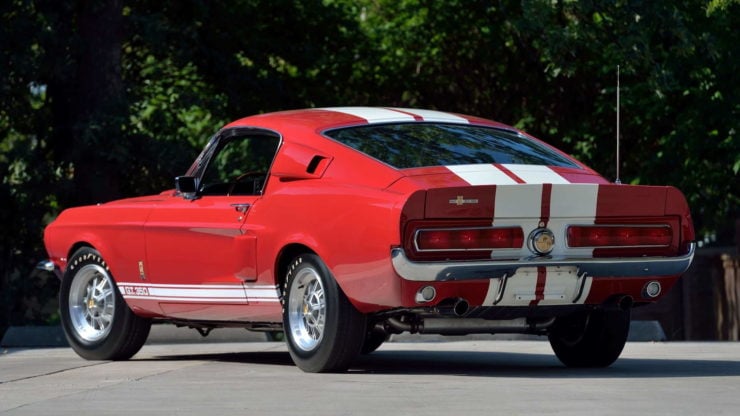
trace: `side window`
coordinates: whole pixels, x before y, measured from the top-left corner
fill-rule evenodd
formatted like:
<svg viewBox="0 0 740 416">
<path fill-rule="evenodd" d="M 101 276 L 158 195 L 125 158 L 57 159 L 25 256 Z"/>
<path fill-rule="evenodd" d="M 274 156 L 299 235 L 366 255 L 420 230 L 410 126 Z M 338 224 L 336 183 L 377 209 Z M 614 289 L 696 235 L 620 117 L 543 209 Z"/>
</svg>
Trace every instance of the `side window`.
<svg viewBox="0 0 740 416">
<path fill-rule="evenodd" d="M 276 153 L 279 142 L 277 137 L 262 135 L 244 136 L 225 137 L 220 140 L 200 180 L 200 195 L 260 195 L 264 187 L 269 169 Z"/>
</svg>

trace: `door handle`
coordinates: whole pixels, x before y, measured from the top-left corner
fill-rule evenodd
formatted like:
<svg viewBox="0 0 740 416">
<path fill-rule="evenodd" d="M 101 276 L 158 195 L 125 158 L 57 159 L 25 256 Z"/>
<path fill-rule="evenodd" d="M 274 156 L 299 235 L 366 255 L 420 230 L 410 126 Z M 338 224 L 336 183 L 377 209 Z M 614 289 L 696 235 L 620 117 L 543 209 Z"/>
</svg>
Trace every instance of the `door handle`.
<svg viewBox="0 0 740 416">
<path fill-rule="evenodd" d="M 251 205 L 252 204 L 246 203 L 232 203 L 234 204 L 230 204 L 230 206 L 234 207 L 235 211 L 239 212 L 239 213 L 243 214 L 247 212 Z"/>
</svg>

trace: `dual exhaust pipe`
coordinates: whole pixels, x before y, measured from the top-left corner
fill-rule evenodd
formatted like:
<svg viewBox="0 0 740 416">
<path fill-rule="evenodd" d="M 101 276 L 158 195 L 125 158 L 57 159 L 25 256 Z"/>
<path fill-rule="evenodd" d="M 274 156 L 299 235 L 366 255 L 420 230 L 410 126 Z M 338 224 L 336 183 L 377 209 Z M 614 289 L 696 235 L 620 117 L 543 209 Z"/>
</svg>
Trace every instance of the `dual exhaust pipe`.
<svg viewBox="0 0 740 416">
<path fill-rule="evenodd" d="M 390 317 L 380 324 L 387 333 L 400 333 L 404 332 L 433 334 L 456 335 L 462 335 L 476 333 L 543 333 L 556 321 L 555 317 L 539 320 L 534 320 L 523 317 L 514 319 L 500 320 L 489 320 L 478 318 L 461 319 L 469 312 L 470 308 L 468 301 L 462 298 L 452 298 L 442 301 L 434 310 L 441 316 L 424 318 L 417 315 L 409 314 Z M 626 312 L 632 308 L 634 301 L 632 297 L 624 295 L 613 298 L 601 306 L 605 308 L 615 308 Z"/>
</svg>

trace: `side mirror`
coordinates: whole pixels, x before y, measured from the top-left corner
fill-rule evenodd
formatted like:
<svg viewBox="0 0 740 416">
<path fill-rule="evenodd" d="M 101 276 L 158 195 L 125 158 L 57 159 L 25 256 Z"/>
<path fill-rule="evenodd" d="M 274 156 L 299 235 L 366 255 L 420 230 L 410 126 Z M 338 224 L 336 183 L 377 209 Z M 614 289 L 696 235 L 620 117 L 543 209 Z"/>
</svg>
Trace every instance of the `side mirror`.
<svg viewBox="0 0 740 416">
<path fill-rule="evenodd" d="M 183 198 L 189 200 L 193 200 L 197 198 L 197 191 L 196 178 L 191 176 L 179 176 L 175 178 L 175 187 L 177 191 L 181 194 Z"/>
</svg>

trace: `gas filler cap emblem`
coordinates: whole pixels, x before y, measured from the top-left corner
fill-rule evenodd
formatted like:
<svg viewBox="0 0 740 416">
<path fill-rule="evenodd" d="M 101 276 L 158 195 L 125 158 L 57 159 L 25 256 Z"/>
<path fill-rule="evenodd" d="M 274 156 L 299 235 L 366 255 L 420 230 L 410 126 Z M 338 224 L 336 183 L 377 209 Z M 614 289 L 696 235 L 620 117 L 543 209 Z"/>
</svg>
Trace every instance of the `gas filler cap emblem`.
<svg viewBox="0 0 740 416">
<path fill-rule="evenodd" d="M 539 228 L 531 231 L 528 241 L 528 248 L 534 253 L 538 255 L 546 255 L 552 252 L 555 242 L 554 234 L 548 228 Z"/>
</svg>

